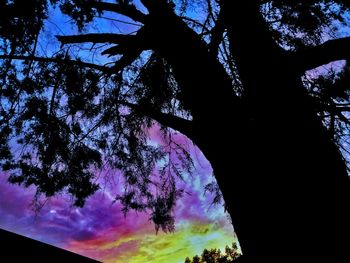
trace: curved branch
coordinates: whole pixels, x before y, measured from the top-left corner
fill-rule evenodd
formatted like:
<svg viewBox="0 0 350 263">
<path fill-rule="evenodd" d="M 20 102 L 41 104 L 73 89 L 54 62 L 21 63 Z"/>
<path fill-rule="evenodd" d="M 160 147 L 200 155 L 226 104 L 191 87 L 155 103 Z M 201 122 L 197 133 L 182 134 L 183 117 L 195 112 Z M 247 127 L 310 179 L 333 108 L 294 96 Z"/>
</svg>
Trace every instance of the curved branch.
<svg viewBox="0 0 350 263">
<path fill-rule="evenodd" d="M 110 57 L 116 55 L 121 55 L 126 53 L 129 49 L 128 50 L 128 45 L 117 45 L 108 48 L 102 52 L 101 51 L 101 55 L 108 55 L 108 57 Z"/>
<path fill-rule="evenodd" d="M 171 128 L 176 130 L 189 137 L 193 134 L 193 126 L 192 121 L 184 119 L 180 117 L 170 114 L 161 112 L 161 111 L 153 109 L 151 106 L 147 105 L 140 105 L 131 103 L 124 101 L 118 101 L 120 104 L 128 107 L 134 110 L 138 113 L 150 118 L 156 121 L 160 124 Z"/>
<path fill-rule="evenodd" d="M 129 53 L 140 53 L 144 50 L 146 50 L 150 48 L 147 33 L 147 29 L 146 31 L 147 26 L 143 26 L 145 27 L 140 28 L 135 35 L 132 35 L 132 38 L 126 39 L 122 42 L 120 42 L 115 46 L 109 48 L 105 50 L 100 54 L 104 55 L 108 55 L 111 56 L 118 55 L 122 55 L 122 54 L 126 55 Z"/>
<path fill-rule="evenodd" d="M 350 37 L 344 37 L 346 38 L 341 38 L 327 41 L 324 43 L 315 47 L 302 50 L 294 54 L 297 63 L 300 70 L 303 71 L 310 70 L 317 67 L 337 60 L 348 59 L 350 58 Z"/>
<path fill-rule="evenodd" d="M 110 69 L 114 72 L 117 73 L 119 72 L 128 66 L 129 66 L 141 55 L 142 51 L 141 49 L 139 50 L 135 50 L 123 55 L 119 60 L 115 62 L 115 65 Z"/>
<path fill-rule="evenodd" d="M 79 43 L 84 43 L 88 42 L 97 43 L 113 43 L 118 44 L 130 41 L 135 40 L 136 36 L 134 35 L 113 34 L 111 33 L 94 33 L 90 34 L 75 35 L 65 36 L 56 36 L 56 38 L 60 41 L 62 45 L 68 44 Z"/>
<path fill-rule="evenodd" d="M 41 62 L 63 63 L 72 64 L 93 69 L 98 70 L 102 72 L 110 74 L 114 72 L 113 71 L 112 68 L 111 68 L 104 66 L 94 64 L 75 60 L 64 59 L 54 58 L 48 58 L 33 56 L 24 56 L 16 55 L 18 56 L 10 55 L 0 55 L 0 60 L 3 59 L 25 60 Z"/>
</svg>

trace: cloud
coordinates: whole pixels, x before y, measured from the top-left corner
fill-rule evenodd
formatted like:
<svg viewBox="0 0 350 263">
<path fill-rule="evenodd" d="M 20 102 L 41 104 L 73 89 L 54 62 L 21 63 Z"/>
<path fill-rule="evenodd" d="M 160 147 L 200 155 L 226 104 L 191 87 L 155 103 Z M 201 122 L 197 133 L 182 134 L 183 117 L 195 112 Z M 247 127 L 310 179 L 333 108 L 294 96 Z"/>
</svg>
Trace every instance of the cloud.
<svg viewBox="0 0 350 263">
<path fill-rule="evenodd" d="M 153 262 L 157 263 L 168 262 L 170 257 L 175 262 L 183 262 L 185 257 L 200 254 L 204 248 L 222 248 L 226 245 L 230 245 L 234 239 L 232 226 L 221 206 L 211 206 L 212 195 L 204 195 L 203 186 L 213 180 L 211 167 L 203 155 L 191 142 L 181 135 L 175 135 L 173 139 L 187 147 L 193 158 L 195 167 L 192 175 L 186 174 L 183 181 L 179 181 L 178 186 L 184 189 L 186 193 L 178 202 L 174 212 L 176 221 L 176 232 L 169 234 L 160 233 L 156 236 L 154 226 L 149 220 L 149 215 L 145 213 L 129 212 L 125 218 L 118 202 L 113 203 L 114 198 L 120 190 L 120 173 L 110 170 L 96 172 L 96 179 L 102 183 L 102 189 L 87 200 L 84 208 L 71 207 L 72 201 L 70 197 L 63 194 L 48 200 L 37 215 L 33 211 L 30 205 L 36 192 L 34 188 L 25 189 L 21 187 L 7 183 L 5 174 L 0 174 L 0 227 L 87 256 L 106 262 Z M 160 143 L 161 138 L 158 131 L 155 127 L 150 132 L 155 142 Z"/>
<path fill-rule="evenodd" d="M 123 236 L 117 240 L 110 242 L 103 240 L 97 240 L 86 242 L 72 242 L 69 248 L 74 251 L 79 252 L 85 252 L 91 257 L 97 258 L 107 263 L 118 262 L 130 262 L 134 263 L 153 262 L 157 263 L 168 262 L 170 257 L 173 262 L 183 262 L 186 256 L 194 256 L 194 254 L 200 254 L 204 248 L 224 248 L 224 245 L 232 243 L 232 236 L 224 231 L 217 229 L 211 224 L 203 224 L 196 222 L 187 221 L 181 225 L 175 233 L 167 234 L 161 233 L 157 235 L 153 232 L 136 231 L 131 234 Z"/>
</svg>

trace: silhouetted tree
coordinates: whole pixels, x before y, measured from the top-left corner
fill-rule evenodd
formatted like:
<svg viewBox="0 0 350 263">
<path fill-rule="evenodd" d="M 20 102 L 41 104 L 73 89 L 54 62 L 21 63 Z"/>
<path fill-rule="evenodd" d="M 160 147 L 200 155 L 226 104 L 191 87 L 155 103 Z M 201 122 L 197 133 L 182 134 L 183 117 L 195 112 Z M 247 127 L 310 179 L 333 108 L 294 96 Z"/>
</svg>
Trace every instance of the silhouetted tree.
<svg viewBox="0 0 350 263">
<path fill-rule="evenodd" d="M 235 260 L 239 257 L 240 253 L 238 252 L 238 248 L 236 244 L 234 243 L 233 242 L 232 247 L 232 248 L 228 246 L 225 247 L 225 251 L 224 255 L 220 250 L 221 249 L 212 249 L 210 250 L 204 249 L 200 257 L 197 255 L 192 258 L 192 261 L 188 256 L 185 260 L 185 263 L 228 263 L 235 262 Z"/>
<path fill-rule="evenodd" d="M 65 189 L 74 197 L 79 207 L 97 188 L 90 169 L 106 164 L 123 172 L 125 180 L 125 194 L 118 196 L 126 212 L 130 209 L 150 211 L 153 222 L 165 231 L 174 231 L 174 221 L 171 212 L 176 200 L 183 192 L 176 188 L 175 178 L 191 171 L 192 163 L 187 148 L 173 140 L 175 130 L 187 136 L 200 148 L 212 165 L 218 185 L 207 185 L 206 190 L 220 190 L 240 241 L 244 255 L 238 260 L 246 262 L 281 262 L 302 260 L 308 262 L 349 262 L 349 182 L 345 160 L 348 154 L 341 155 L 339 147 L 348 152 L 349 67 L 317 77 L 304 72 L 330 62 L 348 58 L 350 37 L 338 38 L 337 28 L 345 27 L 349 3 L 341 0 L 306 1 L 266 0 L 169 1 L 165 0 L 118 1 L 108 2 L 93 0 L 0 0 L 1 89 L 0 146 L 2 169 L 13 172 L 9 181 L 26 186 L 35 185 L 39 194 L 50 196 Z M 71 17 L 82 31 L 74 35 L 56 36 L 63 49 L 40 51 L 38 44 L 45 20 L 50 14 L 49 3 Z M 122 16 L 130 28 L 130 33 L 93 33 L 86 26 L 89 22 L 104 18 L 106 13 Z M 149 144 L 148 129 L 156 122 L 162 127 L 164 145 Z M 91 54 L 98 52 L 117 59 L 95 64 Z M 84 43 L 93 43 L 92 49 L 74 48 Z M 199 7 L 205 7 L 205 12 L 194 12 Z M 292 247 L 298 247 L 298 253 L 290 253 Z M 329 252 L 324 252 L 324 242 Z"/>
</svg>

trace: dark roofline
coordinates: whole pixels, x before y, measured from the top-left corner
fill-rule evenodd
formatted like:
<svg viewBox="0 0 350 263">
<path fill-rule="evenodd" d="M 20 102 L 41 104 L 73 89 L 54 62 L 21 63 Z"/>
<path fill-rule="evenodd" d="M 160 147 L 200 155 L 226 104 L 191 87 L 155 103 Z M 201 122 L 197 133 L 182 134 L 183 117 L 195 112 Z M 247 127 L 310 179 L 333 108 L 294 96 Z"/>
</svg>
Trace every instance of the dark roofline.
<svg viewBox="0 0 350 263">
<path fill-rule="evenodd" d="M 77 263 L 98 263 L 99 261 L 94 260 L 50 245 L 4 230 L 0 229 L 0 263 L 4 259 L 10 260 L 7 262 L 22 262 L 24 259 L 26 263 L 27 262 L 45 263 L 50 262 L 61 262 L 68 263 L 72 262 Z"/>
</svg>

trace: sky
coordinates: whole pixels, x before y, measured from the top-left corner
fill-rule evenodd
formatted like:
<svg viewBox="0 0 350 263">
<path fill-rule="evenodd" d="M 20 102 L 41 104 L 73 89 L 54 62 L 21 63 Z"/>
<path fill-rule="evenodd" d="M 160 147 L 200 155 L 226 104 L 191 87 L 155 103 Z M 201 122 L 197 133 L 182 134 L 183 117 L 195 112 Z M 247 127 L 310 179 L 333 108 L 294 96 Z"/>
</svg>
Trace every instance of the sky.
<svg viewBox="0 0 350 263">
<path fill-rule="evenodd" d="M 231 245 L 235 238 L 231 223 L 222 205 L 212 205 L 212 195 L 204 193 L 204 185 L 213 180 L 211 167 L 200 151 L 196 148 L 183 136 L 178 135 L 177 140 L 190 146 L 195 168 L 192 175 L 185 176 L 185 181 L 178 184 L 187 192 L 177 203 L 175 210 L 176 229 L 174 233 L 166 234 L 160 231 L 156 234 L 155 227 L 149 219 L 149 215 L 145 213 L 130 212 L 125 217 L 121 210 L 121 205 L 113 200 L 122 187 L 119 182 L 120 174 L 116 171 L 107 170 L 96 172 L 96 176 L 101 184 L 101 189 L 87 201 L 83 208 L 73 207 L 71 198 L 64 194 L 55 197 L 48 200 L 42 199 L 45 204 L 37 213 L 32 204 L 35 193 L 35 189 L 31 187 L 27 189 L 7 183 L 7 174 L 0 173 L 0 227 L 7 230 L 98 260 L 104 262 L 130 262 L 134 263 L 149 262 L 159 263 L 166 262 L 183 262 L 187 256 L 192 257 L 196 254 L 201 254 L 204 248 L 223 248 L 227 245 Z M 153 129 L 150 133 L 154 141 L 160 140 L 159 129 Z"/>
</svg>

